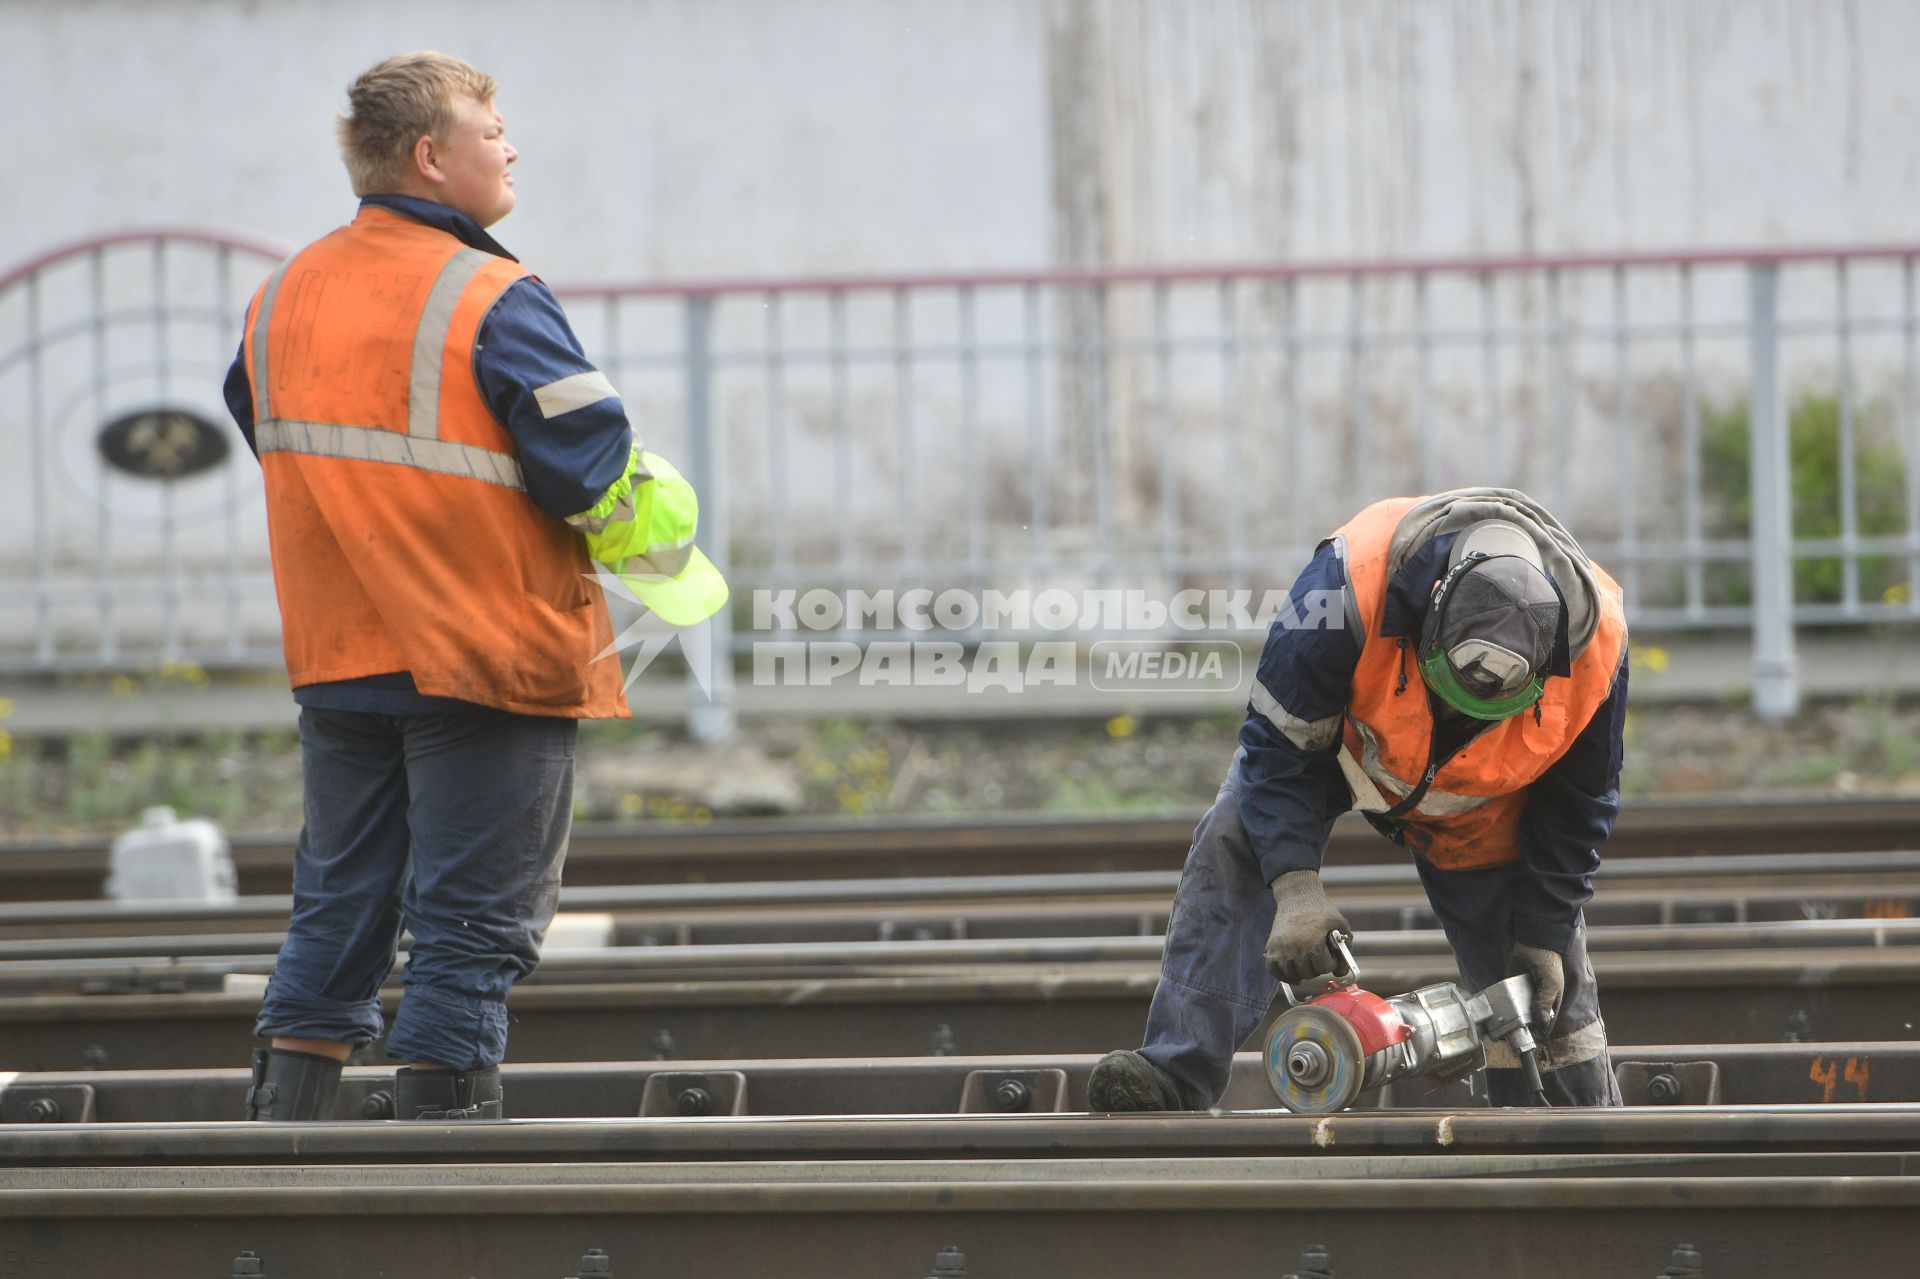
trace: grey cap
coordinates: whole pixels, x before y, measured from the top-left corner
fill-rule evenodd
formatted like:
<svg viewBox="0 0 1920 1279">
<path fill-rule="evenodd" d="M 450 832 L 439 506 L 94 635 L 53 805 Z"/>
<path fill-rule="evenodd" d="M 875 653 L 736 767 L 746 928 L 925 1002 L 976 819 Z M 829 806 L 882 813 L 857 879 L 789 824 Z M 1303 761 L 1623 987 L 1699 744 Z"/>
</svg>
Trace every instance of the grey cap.
<svg viewBox="0 0 1920 1279">
<path fill-rule="evenodd" d="M 1490 518 L 1471 525 L 1458 534 L 1449 556 L 1447 585 L 1431 608 L 1420 638 L 1422 658 L 1442 652 L 1458 686 L 1473 698 L 1495 703 L 1516 696 L 1535 681 L 1564 670 L 1564 610 L 1560 595 L 1544 571 L 1540 552 L 1531 536 L 1514 523 Z"/>
</svg>

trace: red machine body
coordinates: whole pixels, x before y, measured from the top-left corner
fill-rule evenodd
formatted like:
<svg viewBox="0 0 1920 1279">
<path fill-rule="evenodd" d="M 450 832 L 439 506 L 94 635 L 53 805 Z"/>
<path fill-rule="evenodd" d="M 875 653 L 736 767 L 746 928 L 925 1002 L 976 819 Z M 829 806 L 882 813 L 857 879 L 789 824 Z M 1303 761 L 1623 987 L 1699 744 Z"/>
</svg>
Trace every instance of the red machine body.
<svg viewBox="0 0 1920 1279">
<path fill-rule="evenodd" d="M 1342 986 L 1310 1000 L 1311 1004 L 1333 1012 L 1350 1025 L 1358 1036 L 1364 1057 L 1368 1057 L 1388 1047 L 1403 1043 L 1413 1036 L 1413 1030 L 1387 1000 L 1370 991 L 1354 986 Z"/>
</svg>

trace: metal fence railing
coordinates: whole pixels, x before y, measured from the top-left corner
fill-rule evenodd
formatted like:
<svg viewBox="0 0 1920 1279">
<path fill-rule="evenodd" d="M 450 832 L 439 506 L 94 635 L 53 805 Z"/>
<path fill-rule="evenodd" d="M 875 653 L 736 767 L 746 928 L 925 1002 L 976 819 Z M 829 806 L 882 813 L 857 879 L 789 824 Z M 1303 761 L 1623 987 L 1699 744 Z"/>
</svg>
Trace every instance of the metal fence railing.
<svg viewBox="0 0 1920 1279">
<path fill-rule="evenodd" d="M 560 290 L 587 350 L 614 380 L 649 447 L 683 461 L 703 494 L 702 545 L 728 572 L 743 611 L 758 591 L 1048 588 L 1283 588 L 1325 532 L 1371 498 L 1471 484 L 1520 486 L 1548 504 L 1626 587 L 1632 621 L 1645 630 L 1740 628 L 1754 635 L 1756 706 L 1774 716 L 1794 707 L 1793 627 L 1920 618 L 1920 379 L 1916 378 L 1915 246 L 1459 259 L 582 286 Z M 187 416 L 230 428 L 218 392 L 247 298 L 276 255 L 273 247 L 197 233 L 153 232 L 90 241 L 0 275 L 0 440 L 14 463 L 0 471 L 0 669 L 102 669 L 150 659 L 244 666 L 277 662 L 277 635 L 256 470 L 235 437 L 217 465 L 163 479 L 121 474 L 101 433 L 110 423 L 149 442 Z"/>
</svg>

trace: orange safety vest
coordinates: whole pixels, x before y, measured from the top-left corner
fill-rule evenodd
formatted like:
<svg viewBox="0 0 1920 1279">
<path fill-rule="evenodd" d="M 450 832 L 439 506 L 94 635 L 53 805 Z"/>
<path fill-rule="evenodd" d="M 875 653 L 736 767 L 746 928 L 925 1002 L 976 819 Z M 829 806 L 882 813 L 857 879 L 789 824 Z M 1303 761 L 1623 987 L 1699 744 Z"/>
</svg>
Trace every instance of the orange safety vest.
<svg viewBox="0 0 1920 1279">
<path fill-rule="evenodd" d="M 473 369 L 478 328 L 504 290 L 529 273 L 508 259 L 465 246 L 457 237 L 384 209 L 364 206 L 354 221 L 292 256 L 265 282 L 250 305 L 245 342 L 286 662 L 293 686 L 408 671 L 421 692 L 519 713 L 582 718 L 628 718 L 618 660 L 594 660 L 612 644 L 611 623 L 580 535 L 528 498 L 511 436 L 484 403 Z"/>
<path fill-rule="evenodd" d="M 1628 638 L 1619 586 L 1595 564 L 1597 626 L 1588 643 L 1572 660 L 1570 676 L 1548 678 L 1537 707 L 1494 723 L 1438 768 L 1416 806 L 1390 819 L 1397 837 L 1432 863 L 1446 869 L 1468 869 L 1513 862 L 1523 855 L 1516 834 L 1529 786 L 1560 758 L 1608 697 Z M 1411 796 L 1428 774 L 1434 720 L 1416 664 L 1415 639 L 1378 635 L 1387 590 L 1389 550 L 1399 521 L 1424 498 L 1395 498 L 1366 507 L 1334 535 L 1344 542 L 1349 605 L 1362 625 L 1364 640 L 1344 721 L 1339 762 L 1354 793 L 1355 809 L 1384 814 Z M 1403 695 L 1395 695 L 1405 669 L 1413 673 Z"/>
</svg>

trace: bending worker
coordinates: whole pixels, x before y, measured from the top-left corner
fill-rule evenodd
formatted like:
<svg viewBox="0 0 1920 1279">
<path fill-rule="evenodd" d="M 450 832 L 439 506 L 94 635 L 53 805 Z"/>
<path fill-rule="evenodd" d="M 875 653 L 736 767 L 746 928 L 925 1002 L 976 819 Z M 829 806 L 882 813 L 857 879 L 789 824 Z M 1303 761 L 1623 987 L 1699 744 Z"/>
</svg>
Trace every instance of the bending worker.
<svg viewBox="0 0 1920 1279">
<path fill-rule="evenodd" d="M 256 293 L 224 397 L 261 463 L 286 662 L 300 714 L 305 820 L 295 848 L 293 915 L 260 1011 L 249 1119 L 328 1119 L 344 1059 L 383 1032 L 380 992 L 404 926 L 413 940 L 386 1052 L 403 1063 L 394 1088 L 399 1119 L 500 1116 L 509 988 L 533 969 L 555 908 L 570 829 L 577 720 L 629 716 L 609 621 L 594 562 L 615 567 L 648 607 L 676 626 L 703 620 L 726 601 L 725 583 L 692 545 L 696 508 L 691 489 L 663 459 L 640 451 L 615 390 L 587 359 L 552 294 L 486 232 L 514 207 L 513 161 L 489 77 L 456 58 L 427 52 L 385 60 L 355 80 L 337 133 L 359 207 L 355 220 L 287 259 Z"/>
<path fill-rule="evenodd" d="M 1334 818 L 1351 808 L 1410 853 L 1469 990 L 1529 973 L 1546 1094 L 1554 1105 L 1618 1105 L 1581 914 L 1616 814 L 1627 691 L 1627 636 L 1619 589 L 1549 512 L 1517 490 L 1478 488 L 1373 503 L 1321 544 L 1293 588 L 1293 602 L 1339 602 L 1281 616 L 1266 639 L 1237 752 L 1216 802 L 1198 826 L 1170 916 L 1162 966 L 1141 1050 L 1108 1053 L 1090 1078 L 1091 1107 L 1106 1111 L 1200 1109 L 1215 1103 L 1227 1086 L 1232 1053 L 1259 1025 L 1277 985 L 1336 971 L 1326 936 L 1350 926 L 1324 892 L 1319 871 Z M 1531 1103 L 1517 1060 L 1489 1045 L 1488 1095 L 1495 1104 Z"/>
</svg>

